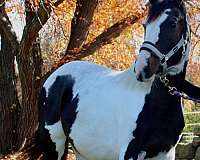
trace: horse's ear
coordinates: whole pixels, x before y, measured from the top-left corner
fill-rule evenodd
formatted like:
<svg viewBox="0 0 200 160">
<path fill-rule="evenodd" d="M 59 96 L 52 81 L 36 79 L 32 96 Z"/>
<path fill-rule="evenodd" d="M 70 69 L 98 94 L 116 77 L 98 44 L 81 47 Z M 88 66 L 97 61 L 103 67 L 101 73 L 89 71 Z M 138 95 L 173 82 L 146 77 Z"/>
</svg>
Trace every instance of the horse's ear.
<svg viewBox="0 0 200 160">
<path fill-rule="evenodd" d="M 164 1 L 165 0 L 144 0 L 144 4 L 147 6 L 151 6 L 157 2 L 160 3 Z M 177 1 L 181 1 L 183 0 L 179 0 Z"/>
<path fill-rule="evenodd" d="M 154 4 L 156 0 L 144 0 L 145 7 L 146 6 L 150 6 Z"/>
<path fill-rule="evenodd" d="M 180 4 L 184 3 L 183 2 L 183 0 L 175 0 Z"/>
</svg>

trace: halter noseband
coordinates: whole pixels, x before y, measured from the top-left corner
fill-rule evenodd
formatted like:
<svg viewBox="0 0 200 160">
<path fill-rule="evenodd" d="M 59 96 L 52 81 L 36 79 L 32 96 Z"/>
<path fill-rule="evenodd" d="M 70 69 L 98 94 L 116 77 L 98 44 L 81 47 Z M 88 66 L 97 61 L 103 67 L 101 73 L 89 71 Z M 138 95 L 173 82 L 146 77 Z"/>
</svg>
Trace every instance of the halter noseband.
<svg viewBox="0 0 200 160">
<path fill-rule="evenodd" d="M 187 49 L 187 45 L 190 40 L 189 35 L 189 28 L 187 24 L 186 37 L 185 35 L 185 39 L 183 35 L 182 36 L 182 37 L 176 45 L 166 54 L 161 53 L 157 47 L 153 43 L 148 41 L 144 41 L 140 49 L 140 51 L 143 50 L 145 50 L 153 54 L 159 58 L 160 60 L 160 64 L 163 68 L 163 72 L 161 74 L 162 76 L 165 75 L 171 71 L 175 69 L 176 70 L 178 65 L 185 60 L 186 56 Z M 168 67 L 167 66 L 167 62 L 174 54 L 178 52 L 181 47 L 183 47 L 182 56 L 182 57 L 179 63 L 175 65 Z"/>
</svg>

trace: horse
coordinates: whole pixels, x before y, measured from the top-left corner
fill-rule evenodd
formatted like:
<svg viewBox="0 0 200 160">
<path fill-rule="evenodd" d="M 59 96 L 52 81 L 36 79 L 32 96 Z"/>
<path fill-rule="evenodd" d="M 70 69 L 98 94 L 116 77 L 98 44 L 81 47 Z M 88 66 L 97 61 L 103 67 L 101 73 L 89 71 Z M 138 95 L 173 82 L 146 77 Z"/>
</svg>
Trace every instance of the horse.
<svg viewBox="0 0 200 160">
<path fill-rule="evenodd" d="M 39 100 L 39 140 L 46 160 L 64 160 L 68 153 L 68 143 L 70 142 L 77 160 L 141 160 L 145 159 L 154 160 L 175 160 L 175 148 L 185 124 L 183 114 L 183 110 L 181 102 L 181 98 L 172 94 L 174 88 L 180 91 L 184 90 L 183 89 L 190 47 L 190 31 L 185 4 L 180 0 L 148 0 L 149 13 L 144 25 L 144 41 L 140 48 L 139 54 L 135 62 L 127 69 L 123 71 L 117 71 L 86 61 L 74 61 L 65 64 L 52 73 L 45 82 L 41 90 Z"/>
</svg>

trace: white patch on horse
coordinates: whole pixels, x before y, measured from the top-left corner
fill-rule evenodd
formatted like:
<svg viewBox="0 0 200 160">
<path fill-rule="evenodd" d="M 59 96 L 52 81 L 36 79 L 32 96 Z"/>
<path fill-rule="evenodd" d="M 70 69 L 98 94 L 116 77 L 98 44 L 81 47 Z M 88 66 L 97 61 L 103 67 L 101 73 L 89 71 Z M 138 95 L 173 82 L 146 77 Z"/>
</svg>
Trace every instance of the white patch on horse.
<svg viewBox="0 0 200 160">
<path fill-rule="evenodd" d="M 137 78 L 139 75 L 148 64 L 147 62 L 149 57 L 151 56 L 150 53 L 145 50 L 143 51 L 139 54 L 137 59 L 138 59 L 135 64 L 135 71 Z"/>
<path fill-rule="evenodd" d="M 167 19 L 169 15 L 167 14 L 166 13 L 166 12 L 170 12 L 172 10 L 170 9 L 166 9 L 160 16 L 153 21 L 148 24 L 147 23 L 146 30 L 144 40 L 144 41 L 148 41 L 154 43 L 152 44 L 157 44 L 155 43 L 159 40 L 160 28 L 163 22 Z"/>
<path fill-rule="evenodd" d="M 138 154 L 138 159 L 136 160 L 144 160 L 146 155 L 146 152 L 145 151 L 141 151 L 139 155 Z"/>
<path fill-rule="evenodd" d="M 56 146 L 56 150 L 58 153 L 58 160 L 61 160 L 62 156 L 64 153 L 65 145 L 66 137 L 63 130 L 62 125 L 60 120 L 59 122 L 58 122 L 53 125 L 45 125 L 45 128 L 49 130 L 49 132 L 51 139 L 55 144 Z"/>
<path fill-rule="evenodd" d="M 143 0 L 144 5 L 146 5 L 150 4 L 149 0 Z"/>
<path fill-rule="evenodd" d="M 175 160 L 175 147 L 173 147 L 167 152 L 160 152 L 158 155 L 158 156 L 151 158 L 147 159 L 150 160 Z"/>
<path fill-rule="evenodd" d="M 167 19 L 169 15 L 165 13 L 171 11 L 170 9 L 166 9 L 157 19 L 147 24 L 146 29 L 144 40 L 145 41 L 152 42 L 150 43 L 156 44 L 157 41 L 158 43 L 160 31 L 160 28 L 163 22 Z M 138 57 L 136 62 L 135 64 L 135 68 L 136 76 L 138 77 L 140 74 L 148 64 L 148 58 L 150 57 L 150 53 L 145 50 L 142 50 Z"/>
<path fill-rule="evenodd" d="M 151 4 L 150 0 L 143 0 L 144 5 L 146 5 L 146 6 L 150 4 Z M 158 0 L 159 3 L 161 3 L 165 0 Z"/>
</svg>

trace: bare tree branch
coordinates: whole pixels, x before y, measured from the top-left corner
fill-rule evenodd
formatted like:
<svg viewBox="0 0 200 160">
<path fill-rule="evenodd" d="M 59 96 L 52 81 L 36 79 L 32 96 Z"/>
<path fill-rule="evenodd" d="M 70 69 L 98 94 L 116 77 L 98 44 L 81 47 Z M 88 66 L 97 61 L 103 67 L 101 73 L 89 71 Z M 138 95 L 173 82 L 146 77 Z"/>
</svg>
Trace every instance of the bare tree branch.
<svg viewBox="0 0 200 160">
<path fill-rule="evenodd" d="M 124 19 L 118 22 L 109 28 L 107 29 L 93 40 L 92 42 L 84 45 L 81 49 L 82 50 L 77 50 L 76 52 L 69 54 L 68 54 L 62 58 L 59 62 L 67 62 L 68 61 L 74 60 L 78 60 L 83 58 L 92 54 L 101 47 L 106 44 L 107 44 L 111 43 L 112 39 L 113 39 L 119 36 L 124 29 L 138 21 L 138 20 L 144 16 L 140 15 L 132 15 L 132 16 L 124 18 Z M 58 63 L 59 65 L 60 65 L 60 63 Z"/>
<path fill-rule="evenodd" d="M 26 45 L 31 45 L 33 39 L 36 38 L 38 33 L 43 26 L 47 21 L 49 19 L 49 15 L 51 14 L 52 9 L 50 4 L 43 3 L 43 1 L 41 0 L 40 5 L 37 11 L 35 11 L 35 14 L 31 21 L 28 22 L 25 27 L 24 30 L 22 38 L 22 43 Z M 56 7 L 61 4 L 64 0 L 58 0 L 52 5 L 55 7 Z M 30 7 L 27 8 L 30 9 Z"/>
<path fill-rule="evenodd" d="M 75 14 L 74 12 L 74 16 L 72 20 L 71 29 L 71 33 L 70 38 L 66 52 L 66 54 L 69 54 L 69 52 L 74 52 L 74 49 L 80 48 L 86 39 L 87 34 L 89 30 L 94 13 L 98 3 L 98 0 L 77 0 Z"/>
<path fill-rule="evenodd" d="M 200 35 L 198 34 L 198 28 L 199 28 L 199 26 L 196 29 L 195 31 L 194 31 L 191 29 L 191 32 L 197 38 L 200 39 Z M 199 24 L 200 25 L 200 24 Z"/>
<path fill-rule="evenodd" d="M 52 69 L 43 76 L 41 80 L 42 82 L 46 80 L 49 75 L 59 67 L 65 63 L 74 60 L 79 60 L 85 57 L 93 54 L 93 53 L 104 45 L 111 43 L 113 39 L 119 36 L 124 29 L 140 20 L 142 18 L 143 18 L 146 13 L 145 11 L 142 13 L 138 13 L 138 15 L 134 15 L 127 17 L 116 23 L 112 26 L 107 29 L 93 40 L 91 43 L 86 44 L 80 49 L 78 49 L 73 52 L 68 53 L 55 64 L 53 65 Z"/>
</svg>

